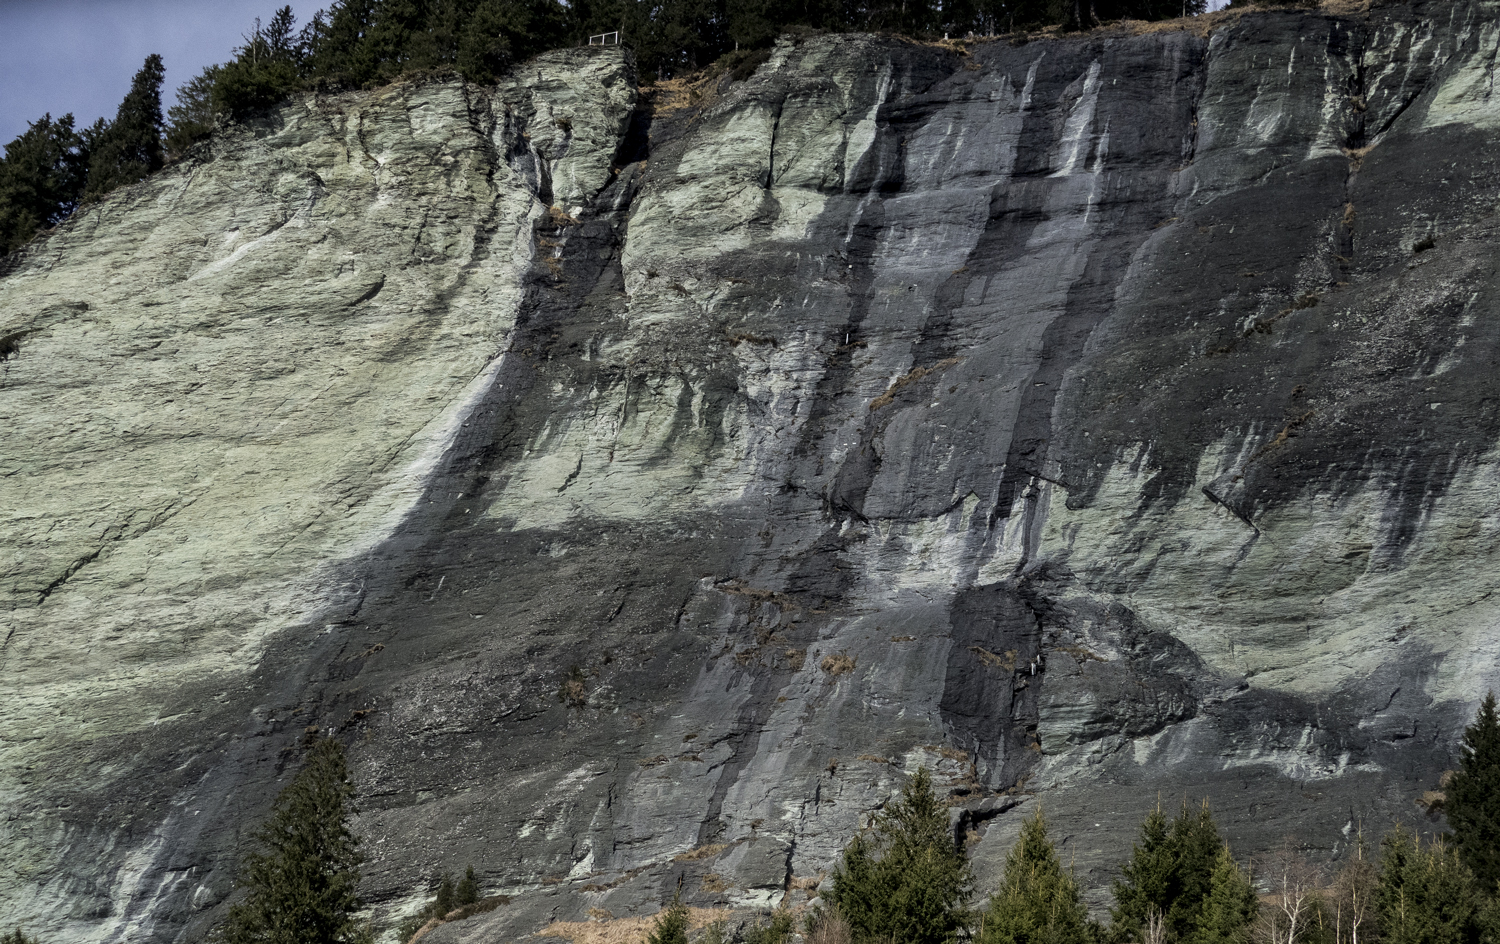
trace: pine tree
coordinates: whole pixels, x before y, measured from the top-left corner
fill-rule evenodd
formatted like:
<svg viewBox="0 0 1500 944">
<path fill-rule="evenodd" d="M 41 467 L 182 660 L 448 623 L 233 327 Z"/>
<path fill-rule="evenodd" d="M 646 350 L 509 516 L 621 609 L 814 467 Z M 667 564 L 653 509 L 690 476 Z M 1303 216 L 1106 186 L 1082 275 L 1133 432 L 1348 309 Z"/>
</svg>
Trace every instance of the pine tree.
<svg viewBox="0 0 1500 944">
<path fill-rule="evenodd" d="M 1472 874 L 1455 851 L 1441 841 L 1423 845 L 1414 834 L 1399 826 L 1382 841 L 1383 851 L 1376 903 L 1384 944 L 1479 944 L 1482 932 L 1481 898 Z"/>
<path fill-rule="evenodd" d="M 0 161 L 0 255 L 8 254 L 26 243 L 41 229 L 58 224 L 67 218 L 76 206 L 85 182 L 87 155 L 82 137 L 75 131 L 73 115 L 68 114 L 55 122 L 48 113 L 40 121 L 28 123 L 28 130 L 6 145 L 4 159 Z"/>
<path fill-rule="evenodd" d="M 101 120 L 86 133 L 90 155 L 87 184 L 82 198 L 85 203 L 99 199 L 116 188 L 139 181 L 162 166 L 165 158 L 162 142 L 163 122 L 160 91 L 165 72 L 161 56 L 153 54 L 147 57 L 142 67 L 133 78 L 131 87 L 118 109 L 114 120 L 106 124 Z"/>
<path fill-rule="evenodd" d="M 1122 869 L 1122 878 L 1111 886 L 1116 904 L 1111 912 L 1111 937 L 1117 940 L 1139 940 L 1151 909 L 1165 911 L 1164 904 L 1170 900 L 1174 876 L 1176 856 L 1171 840 L 1169 823 L 1159 805 L 1147 815 L 1142 827 L 1140 841 L 1133 845 L 1131 858 Z"/>
<path fill-rule="evenodd" d="M 268 25 L 262 29 L 259 20 L 243 46 L 235 50 L 235 58 L 220 68 L 214 80 L 210 97 L 213 109 L 217 113 L 240 118 L 276 104 L 302 85 L 302 66 L 308 52 L 300 39 L 294 36 L 295 19 L 289 6 L 278 9 Z"/>
<path fill-rule="evenodd" d="M 1169 936 L 1184 940 L 1197 930 L 1222 841 L 1206 800 L 1195 812 L 1185 801 L 1176 819 L 1169 823 L 1159 807 L 1151 812 L 1143 824 L 1141 840 L 1133 847 L 1131 859 L 1123 869 L 1122 879 L 1113 885 L 1116 904 L 1112 912 L 1110 935 L 1114 940 L 1140 940 L 1149 916 L 1154 910 L 1163 916 Z"/>
<path fill-rule="evenodd" d="M 169 158 L 176 159 L 181 157 L 192 145 L 208 136 L 213 130 L 216 115 L 212 101 L 212 90 L 223 68 L 217 65 L 209 65 L 197 76 L 180 86 L 177 92 L 177 103 L 167 110 L 168 124 L 165 136 L 165 145 Z"/>
<path fill-rule="evenodd" d="M 1234 860 L 1227 845 L 1221 845 L 1210 876 L 1208 893 L 1205 899 L 1191 940 L 1193 944 L 1243 944 L 1248 940 L 1250 927 L 1257 913 L 1258 900 L 1250 879 Z"/>
<path fill-rule="evenodd" d="M 982 924 L 979 944 L 1087 944 L 1091 939 L 1086 907 L 1082 903 L 1078 886 L 1072 876 L 1062 868 L 1047 832 L 1042 810 L 1039 806 L 1034 815 L 1024 822 L 1018 840 L 1009 852 L 1000 886 L 991 897 Z"/>
<path fill-rule="evenodd" d="M 680 895 L 674 895 L 672 903 L 661 912 L 653 928 L 646 940 L 646 944 L 689 944 L 687 935 L 689 916 L 688 908 L 680 902 Z"/>
<path fill-rule="evenodd" d="M 1473 724 L 1465 729 L 1459 769 L 1452 776 L 1446 788 L 1444 808 L 1451 831 L 1451 840 L 1481 886 L 1487 891 L 1495 889 L 1500 880 L 1500 718 L 1497 714 L 1495 694 L 1491 690 L 1481 704 Z"/>
<path fill-rule="evenodd" d="M 249 888 L 248 899 L 232 907 L 224 936 L 227 944 L 342 944 L 364 940 L 367 932 L 352 917 L 360 905 L 357 895 L 361 857 L 348 821 L 356 811 L 343 750 L 335 740 L 325 737 L 312 744 L 305 767 L 276 798 L 271 818 L 254 834 L 258 849 L 247 856 L 242 883 Z"/>
<path fill-rule="evenodd" d="M 887 938 L 912 944 L 937 944 L 953 940 L 966 918 L 963 908 L 971 881 L 965 853 L 953 842 L 946 810 L 934 793 L 929 773 L 922 767 L 893 802 L 876 817 L 872 833 L 855 836 L 834 875 L 828 902 L 842 913 L 857 941 Z"/>
<path fill-rule="evenodd" d="M 465 877 L 458 883 L 454 896 L 454 905 L 461 908 L 468 905 L 477 903 L 479 899 L 479 887 L 476 875 L 472 865 L 466 868 Z"/>
</svg>

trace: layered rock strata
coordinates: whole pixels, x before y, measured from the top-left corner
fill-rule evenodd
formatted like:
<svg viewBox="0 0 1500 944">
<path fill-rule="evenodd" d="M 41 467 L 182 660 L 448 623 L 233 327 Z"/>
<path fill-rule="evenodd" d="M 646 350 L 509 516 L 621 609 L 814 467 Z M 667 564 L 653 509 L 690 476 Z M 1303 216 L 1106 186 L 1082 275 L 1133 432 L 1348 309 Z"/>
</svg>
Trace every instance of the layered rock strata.
<svg viewBox="0 0 1500 944">
<path fill-rule="evenodd" d="M 1456 734 L 1500 669 L 1495 619 L 1497 314 L 1496 7 L 1484 3 L 1248 15 L 1203 28 L 945 48 L 851 35 L 782 43 L 752 78 L 643 100 L 618 49 L 554 52 L 491 89 L 435 78 L 360 94 L 302 99 L 93 209 L 9 262 L 0 289 L 3 532 L 6 537 L 0 920 L 78 941 L 198 940 L 223 913 L 246 831 L 263 815 L 309 730 L 334 730 L 349 746 L 363 798 L 367 893 L 381 919 L 417 907 L 432 869 L 473 864 L 505 907 L 431 932 L 432 942 L 514 940 L 558 919 L 651 913 L 679 882 L 692 903 L 756 907 L 805 899 L 855 829 L 920 764 L 935 768 L 985 883 L 992 880 L 1021 814 L 1040 799 L 1097 901 L 1148 806 L 1208 795 L 1240 855 L 1257 855 L 1293 831 L 1324 861 L 1337 860 L 1353 831 L 1419 815 L 1412 802 L 1452 763 Z"/>
</svg>

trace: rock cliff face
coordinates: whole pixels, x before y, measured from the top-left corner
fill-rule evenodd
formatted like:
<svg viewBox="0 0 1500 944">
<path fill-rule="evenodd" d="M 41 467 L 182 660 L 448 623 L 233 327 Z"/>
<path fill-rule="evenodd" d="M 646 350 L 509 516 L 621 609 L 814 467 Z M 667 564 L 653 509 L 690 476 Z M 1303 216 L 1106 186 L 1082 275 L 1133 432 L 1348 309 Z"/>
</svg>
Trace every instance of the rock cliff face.
<svg viewBox="0 0 1500 944">
<path fill-rule="evenodd" d="M 1500 12 L 1492 2 L 1252 15 L 1205 28 L 947 48 L 848 35 L 783 43 L 753 77 L 679 100 L 642 98 L 619 49 L 562 51 L 531 62 L 497 89 L 438 79 L 295 103 L 89 211 L 9 262 L 0 284 L 0 527 L 7 608 L 0 659 L 0 927 L 21 921 L 50 941 L 198 941 L 223 914 L 246 833 L 293 769 L 306 730 L 334 730 L 349 747 L 363 797 L 368 896 L 382 919 L 417 907 L 432 869 L 472 864 L 508 906 L 434 931 L 432 942 L 514 940 L 555 919 L 650 913 L 679 879 L 690 902 L 756 906 L 803 900 L 860 822 L 921 763 L 936 769 L 987 885 L 1025 809 L 1040 798 L 1096 898 L 1155 798 L 1210 797 L 1239 854 L 1256 855 L 1292 831 L 1332 860 L 1354 829 L 1416 816 L 1485 687 L 1500 687 L 1500 371 L 1500 102 L 1493 90 Z"/>
</svg>

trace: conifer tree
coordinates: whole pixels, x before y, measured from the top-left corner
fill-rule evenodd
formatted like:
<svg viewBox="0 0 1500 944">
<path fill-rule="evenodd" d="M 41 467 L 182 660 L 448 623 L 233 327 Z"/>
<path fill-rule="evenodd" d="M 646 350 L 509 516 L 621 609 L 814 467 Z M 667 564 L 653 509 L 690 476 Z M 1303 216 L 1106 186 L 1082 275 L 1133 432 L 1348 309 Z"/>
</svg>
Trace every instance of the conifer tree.
<svg viewBox="0 0 1500 944">
<path fill-rule="evenodd" d="M 116 188 L 140 181 L 164 164 L 164 152 L 162 143 L 163 123 L 160 91 L 165 72 L 161 56 L 153 54 L 147 57 L 142 67 L 133 78 L 131 87 L 118 109 L 114 121 L 106 124 L 101 120 L 86 134 L 90 153 L 87 184 L 82 197 L 84 202 L 97 200 Z"/>
<path fill-rule="evenodd" d="M 28 130 L 5 146 L 4 159 L 0 161 L 0 256 L 14 251 L 27 242 L 41 229 L 58 224 L 67 218 L 76 206 L 85 181 L 87 158 L 82 137 L 75 131 L 73 115 L 69 114 L 56 121 L 48 114 L 36 122 L 29 122 Z"/>
<path fill-rule="evenodd" d="M 479 902 L 479 888 L 477 878 L 473 868 L 470 864 L 466 869 L 465 876 L 457 885 L 454 896 L 454 903 L 456 907 L 462 907 Z"/>
<path fill-rule="evenodd" d="M 215 112 L 240 118 L 277 103 L 302 85 L 302 64 L 307 53 L 305 47 L 293 33 L 296 21 L 289 6 L 278 10 L 264 29 L 258 20 L 245 45 L 235 50 L 235 58 L 220 68 L 214 80 L 210 97 Z"/>
<path fill-rule="evenodd" d="M 1439 840 L 1424 846 L 1414 834 L 1399 826 L 1382 841 L 1383 851 L 1376 903 L 1384 944 L 1479 944 L 1482 932 L 1481 900 L 1472 874 L 1455 851 Z"/>
<path fill-rule="evenodd" d="M 167 113 L 168 123 L 165 138 L 165 146 L 169 157 L 175 159 L 181 156 L 195 143 L 208 136 L 213 130 L 216 115 L 212 100 L 212 90 L 222 71 L 222 66 L 209 65 L 197 76 L 180 86 L 177 92 L 177 103 L 169 108 Z"/>
<path fill-rule="evenodd" d="M 1250 879 L 1234 860 L 1227 845 L 1221 845 L 1210 876 L 1209 889 L 1191 939 L 1192 944 L 1243 944 L 1248 940 L 1250 927 L 1257 913 L 1258 900 Z"/>
<path fill-rule="evenodd" d="M 1042 809 L 1038 807 L 1035 813 L 1024 822 L 1018 839 L 1008 854 L 1000 887 L 991 897 L 983 921 L 978 944 L 1088 944 L 1092 937 L 1085 907 L 1075 880 L 1060 864 L 1054 846 L 1048 837 Z"/>
<path fill-rule="evenodd" d="M 675 895 L 671 904 L 661 912 L 652 930 L 646 939 L 646 944 L 689 944 L 687 935 L 689 919 L 688 908 L 680 902 L 680 893 Z"/>
<path fill-rule="evenodd" d="M 1481 704 L 1474 722 L 1464 732 L 1460 766 L 1447 784 L 1444 810 L 1451 829 L 1451 840 L 1483 889 L 1492 893 L 1500 882 L 1500 718 L 1497 714 L 1495 694 L 1491 690 Z"/>
<path fill-rule="evenodd" d="M 971 881 L 966 855 L 954 842 L 949 827 L 947 812 L 933 791 L 929 772 L 920 768 L 896 800 L 876 817 L 871 834 L 858 834 L 846 849 L 841 864 L 835 869 L 832 891 L 827 894 L 828 903 L 842 913 L 856 941 L 891 939 L 912 944 L 939 944 L 953 940 L 966 919 L 963 908 Z"/>
<path fill-rule="evenodd" d="M 1154 909 L 1163 916 L 1169 936 L 1185 940 L 1197 930 L 1203 906 L 1210 892 L 1210 881 L 1223 842 L 1206 801 L 1195 812 L 1185 801 L 1176 819 L 1169 823 L 1159 807 L 1148 814 L 1142 828 L 1141 840 L 1133 846 L 1132 855 L 1113 887 L 1116 904 L 1112 911 L 1110 935 L 1114 940 L 1140 940 L 1149 916 Z"/>
<path fill-rule="evenodd" d="M 242 883 L 249 888 L 248 899 L 232 907 L 224 936 L 227 944 L 346 944 L 364 940 L 368 934 L 352 917 L 360 905 L 357 894 L 362 856 L 348 822 L 356 811 L 343 750 L 333 738 L 321 738 L 312 744 L 305 767 L 277 797 L 270 819 L 254 834 L 258 849 L 247 857 Z"/>
</svg>

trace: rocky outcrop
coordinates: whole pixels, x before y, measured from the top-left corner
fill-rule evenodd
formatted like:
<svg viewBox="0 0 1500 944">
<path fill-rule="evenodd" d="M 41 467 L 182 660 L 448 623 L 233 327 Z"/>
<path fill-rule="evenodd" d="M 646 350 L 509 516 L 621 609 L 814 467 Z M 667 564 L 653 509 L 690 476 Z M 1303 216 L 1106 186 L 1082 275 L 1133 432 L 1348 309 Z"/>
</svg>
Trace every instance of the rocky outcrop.
<svg viewBox="0 0 1500 944">
<path fill-rule="evenodd" d="M 306 98 L 94 209 L 12 261 L 0 287 L 6 626 L 1 919 L 68 940 L 196 940 L 223 913 L 245 829 L 263 815 L 308 728 L 334 729 L 349 746 L 363 794 L 368 894 L 381 917 L 415 908 L 431 869 L 473 864 L 506 907 L 429 932 L 431 942 L 516 939 L 555 919 L 650 913 L 679 881 L 691 902 L 750 907 L 803 899 L 865 816 L 922 763 L 938 771 L 986 883 L 1036 797 L 1097 896 L 1156 796 L 1210 796 L 1238 852 L 1253 856 L 1291 831 L 1334 860 L 1354 828 L 1414 816 L 1484 688 L 1500 683 L 1500 634 L 1491 629 L 1497 541 L 1496 207 L 1493 3 L 1246 15 L 1206 28 L 934 47 L 852 35 L 783 42 L 752 78 L 642 102 L 618 49 L 549 53 L 492 90 L 436 78 L 357 95 Z"/>
</svg>

